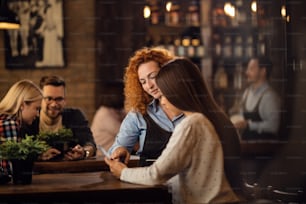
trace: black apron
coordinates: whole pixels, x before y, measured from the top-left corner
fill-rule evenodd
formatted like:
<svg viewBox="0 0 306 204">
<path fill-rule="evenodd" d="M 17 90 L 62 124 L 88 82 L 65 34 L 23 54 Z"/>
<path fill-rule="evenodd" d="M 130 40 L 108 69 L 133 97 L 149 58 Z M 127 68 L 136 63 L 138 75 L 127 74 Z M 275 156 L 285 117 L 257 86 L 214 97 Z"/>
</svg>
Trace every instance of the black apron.
<svg viewBox="0 0 306 204">
<path fill-rule="evenodd" d="M 142 153 L 141 152 L 139 164 L 141 166 L 147 166 L 152 164 L 160 155 L 163 150 L 166 146 L 169 140 L 172 133 L 167 131 L 163 129 L 157 124 L 154 121 L 148 114 L 147 114 L 143 116 L 146 122 L 147 126 L 145 140 Z"/>
<path fill-rule="evenodd" d="M 242 103 L 243 109 L 243 115 L 245 119 L 246 120 L 250 120 L 256 122 L 262 121 L 262 118 L 260 117 L 259 110 L 259 106 L 261 101 L 264 94 L 268 89 L 261 94 L 261 95 L 255 107 L 252 111 L 247 111 L 246 108 L 246 100 L 248 96 L 249 92 L 247 92 L 247 94 L 245 98 Z M 249 130 L 251 129 L 247 126 L 242 135 L 242 139 L 244 140 L 248 140 L 267 139 L 276 139 L 277 136 L 275 134 L 267 132 L 263 132 L 259 133 L 255 130 Z"/>
</svg>

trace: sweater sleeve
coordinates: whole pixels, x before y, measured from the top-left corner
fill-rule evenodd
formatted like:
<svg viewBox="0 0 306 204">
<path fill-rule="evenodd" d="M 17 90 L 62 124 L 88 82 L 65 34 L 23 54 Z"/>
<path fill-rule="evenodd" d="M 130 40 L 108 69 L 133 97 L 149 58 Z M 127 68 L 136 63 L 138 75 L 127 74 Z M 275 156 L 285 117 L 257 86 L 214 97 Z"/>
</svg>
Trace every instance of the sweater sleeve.
<svg viewBox="0 0 306 204">
<path fill-rule="evenodd" d="M 191 161 L 191 157 L 194 145 L 196 141 L 193 133 L 194 129 L 189 125 L 183 126 L 182 125 L 176 129 L 170 139 L 166 147 L 159 158 L 150 166 L 146 167 L 136 168 L 125 168 L 122 172 L 120 179 L 124 181 L 129 182 L 148 185 L 152 185 L 161 184 L 165 182 L 172 177 L 180 172 L 184 169 L 188 167 Z"/>
</svg>

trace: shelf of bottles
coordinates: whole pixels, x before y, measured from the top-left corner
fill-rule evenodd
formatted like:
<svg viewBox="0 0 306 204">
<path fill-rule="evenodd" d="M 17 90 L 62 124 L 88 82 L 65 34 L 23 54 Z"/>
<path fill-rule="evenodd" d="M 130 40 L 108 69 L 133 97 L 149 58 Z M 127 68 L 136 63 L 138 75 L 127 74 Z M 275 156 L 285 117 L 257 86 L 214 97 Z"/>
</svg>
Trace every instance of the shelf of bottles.
<svg viewBox="0 0 306 204">
<path fill-rule="evenodd" d="M 214 94 L 219 104 L 223 107 L 226 112 L 230 109 L 242 92 L 245 87 L 244 75 L 244 71 L 250 58 L 253 56 L 266 55 L 268 51 L 268 33 L 266 29 L 268 27 L 265 15 L 265 9 L 261 5 L 258 0 L 214 0 L 212 3 L 211 15 L 212 35 L 212 48 L 213 70 L 213 82 Z"/>
<path fill-rule="evenodd" d="M 255 55 L 266 55 L 266 38 L 264 30 L 267 21 L 263 18 L 264 10 L 260 8 L 255 0 L 236 0 L 234 4 L 223 0 L 214 1 L 215 5 L 212 11 L 212 23 L 213 33 L 214 57 L 218 58 L 240 60 L 240 61 L 245 60 Z"/>
<path fill-rule="evenodd" d="M 196 61 L 204 57 L 206 53 L 205 51 L 205 47 L 201 38 L 200 15 L 199 0 L 186 1 L 182 0 L 178 1 L 149 0 L 148 0 L 144 10 L 144 17 L 147 22 L 146 46 L 158 46 L 167 49 L 177 56 L 183 56 L 188 57 Z"/>
</svg>

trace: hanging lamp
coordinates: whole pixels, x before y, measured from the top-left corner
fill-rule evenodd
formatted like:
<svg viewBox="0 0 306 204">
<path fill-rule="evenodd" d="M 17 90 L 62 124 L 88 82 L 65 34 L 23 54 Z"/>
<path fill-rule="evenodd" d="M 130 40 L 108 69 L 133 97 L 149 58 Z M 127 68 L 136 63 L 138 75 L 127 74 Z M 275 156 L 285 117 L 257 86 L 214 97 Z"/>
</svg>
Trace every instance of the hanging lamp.
<svg viewBox="0 0 306 204">
<path fill-rule="evenodd" d="M 0 11 L 0 29 L 19 29 L 20 27 L 20 22 L 16 14 L 8 8 L 7 3 L 5 0 L 1 0 Z"/>
</svg>

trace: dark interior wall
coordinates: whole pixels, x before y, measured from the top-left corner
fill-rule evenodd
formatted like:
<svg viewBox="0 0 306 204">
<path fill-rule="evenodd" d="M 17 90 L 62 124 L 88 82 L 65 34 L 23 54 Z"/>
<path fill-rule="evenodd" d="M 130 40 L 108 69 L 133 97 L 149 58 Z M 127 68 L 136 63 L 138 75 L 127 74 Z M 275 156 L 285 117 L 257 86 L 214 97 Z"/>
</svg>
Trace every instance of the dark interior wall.
<svg viewBox="0 0 306 204">
<path fill-rule="evenodd" d="M 291 84 L 288 90 L 288 100 L 292 106 L 291 113 L 292 123 L 288 123 L 290 130 L 290 134 L 301 137 L 302 141 L 306 141 L 304 133 L 306 133 L 306 92 L 305 88 L 306 82 L 306 69 L 305 65 L 306 61 L 306 15 L 303 9 L 306 5 L 305 1 L 300 0 L 298 1 L 287 1 L 288 8 L 290 8 L 289 13 L 291 20 L 287 27 L 288 55 L 288 61 L 287 68 L 289 77 L 288 80 Z"/>
<path fill-rule="evenodd" d="M 122 0 L 112 1 L 96 0 L 96 19 L 97 17 L 96 26 L 96 62 L 97 66 L 96 73 L 98 77 L 96 93 L 97 99 L 100 98 L 99 95 L 111 92 L 115 92 L 121 89 L 115 89 L 117 83 L 122 82 L 124 70 L 128 63 L 129 57 L 133 55 L 133 52 L 139 48 L 144 46 L 145 36 L 145 24 L 142 14 L 145 1 L 134 0 L 128 1 Z M 100 105 L 98 101 L 96 105 Z"/>
<path fill-rule="evenodd" d="M 100 96 L 104 94 L 109 94 L 113 92 L 118 93 L 117 82 L 122 80 L 124 69 L 128 62 L 128 58 L 133 54 L 133 51 L 143 46 L 144 44 L 145 27 L 142 12 L 145 1 L 133 0 L 129 1 L 119 0 L 112 1 L 96 0 L 76 0 L 72 1 L 64 1 L 63 7 L 64 39 L 65 46 L 64 49 L 66 64 L 65 68 L 48 68 L 34 69 L 30 67 L 24 69 L 8 70 L 5 66 L 5 48 L 4 31 L 0 30 L 0 72 L 0 97 L 3 96 L 11 85 L 18 80 L 26 78 L 30 79 L 37 83 L 42 75 L 61 75 L 67 82 L 67 92 L 68 106 L 78 107 L 82 109 L 90 122 L 99 104 Z"/>
<path fill-rule="evenodd" d="M 286 1 L 288 15 L 290 16 L 290 20 L 286 25 L 286 53 L 287 57 L 285 65 L 284 76 L 284 80 L 286 87 L 285 93 L 283 99 L 285 106 L 283 110 L 285 115 L 283 126 L 282 128 L 287 136 L 286 141 L 284 141 L 282 148 L 279 149 L 277 158 L 268 165 L 260 181 L 265 185 L 270 185 L 277 188 L 281 188 L 288 191 L 295 192 L 303 188 L 305 193 L 306 183 L 306 129 L 306 92 L 305 88 L 306 82 L 306 28 L 306 15 L 304 11 L 306 4 L 304 0 L 291 1 Z"/>
</svg>

